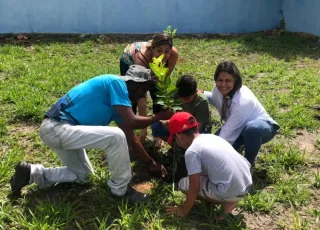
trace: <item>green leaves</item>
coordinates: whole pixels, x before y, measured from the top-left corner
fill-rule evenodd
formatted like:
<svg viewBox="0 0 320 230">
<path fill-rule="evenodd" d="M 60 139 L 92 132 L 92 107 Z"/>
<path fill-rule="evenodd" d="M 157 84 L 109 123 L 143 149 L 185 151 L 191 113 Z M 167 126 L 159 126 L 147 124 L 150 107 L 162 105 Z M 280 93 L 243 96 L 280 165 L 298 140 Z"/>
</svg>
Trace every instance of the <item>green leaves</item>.
<svg viewBox="0 0 320 230">
<path fill-rule="evenodd" d="M 157 93 L 158 100 L 155 101 L 156 104 L 164 106 L 165 109 L 172 109 L 176 111 L 178 110 L 182 110 L 182 108 L 178 105 L 181 105 L 181 101 L 177 99 L 175 95 L 178 90 L 175 86 L 171 84 L 171 80 L 169 76 L 167 75 L 169 68 L 165 67 L 165 63 L 162 62 L 164 56 L 163 54 L 158 57 L 159 58 L 154 57 L 153 59 L 153 63 L 150 63 L 149 65 L 151 69 L 158 78 L 158 82 L 157 82 L 156 86 L 159 91 Z"/>
<path fill-rule="evenodd" d="M 163 54 L 158 57 L 159 58 L 153 57 L 153 63 L 150 63 L 149 65 L 151 69 L 157 77 L 158 77 L 159 81 L 164 82 L 166 79 L 167 74 L 169 69 L 165 67 L 165 63 L 161 62 L 164 56 Z"/>
<path fill-rule="evenodd" d="M 172 26 L 170 25 L 168 25 L 166 29 L 162 31 L 165 33 L 169 35 L 173 38 L 176 36 L 177 30 L 178 29 L 173 29 L 172 31 Z"/>
</svg>

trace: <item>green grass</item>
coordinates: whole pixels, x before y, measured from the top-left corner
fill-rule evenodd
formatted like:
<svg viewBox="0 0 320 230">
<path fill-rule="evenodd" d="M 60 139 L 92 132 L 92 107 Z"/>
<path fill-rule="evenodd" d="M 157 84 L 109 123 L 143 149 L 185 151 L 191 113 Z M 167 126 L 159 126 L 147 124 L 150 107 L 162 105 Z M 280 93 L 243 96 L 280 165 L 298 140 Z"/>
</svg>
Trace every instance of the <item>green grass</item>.
<svg viewBox="0 0 320 230">
<path fill-rule="evenodd" d="M 314 173 L 314 181 L 313 186 L 318 189 L 320 189 L 320 173 L 318 169 L 316 173 Z"/>
<path fill-rule="evenodd" d="M 172 194 L 171 185 L 152 180 L 153 188 L 149 192 L 151 199 L 150 203 L 131 206 L 123 202 L 111 198 L 106 183 L 109 176 L 102 151 L 90 150 L 88 155 L 96 172 L 89 185 L 61 184 L 45 189 L 39 189 L 35 184 L 24 189 L 24 197 L 15 201 L 11 200 L 6 196 L 11 192 L 8 182 L 14 170 L 14 166 L 20 159 L 55 167 L 63 165 L 52 151 L 42 144 L 38 134 L 39 126 L 45 111 L 60 97 L 75 85 L 100 74 L 119 74 L 119 56 L 126 44 L 139 40 L 149 40 L 151 35 L 108 35 L 104 36 L 92 35 L 29 35 L 30 39 L 25 41 L 16 41 L 11 35 L 0 38 L 0 229 L 244 229 L 252 227 L 252 214 L 271 220 L 272 225 L 264 228 L 299 229 L 316 229 L 319 225 L 319 199 L 320 175 L 314 169 L 320 166 L 318 158 L 314 159 L 319 150 L 319 137 L 314 142 L 314 153 L 301 151 L 293 145 L 296 131 L 303 129 L 308 132 L 319 131 L 320 122 L 317 116 L 319 111 L 314 108 L 320 105 L 320 46 L 313 40 L 275 31 L 271 33 L 256 33 L 237 36 L 218 36 L 206 35 L 201 37 L 181 35 L 176 37 L 174 42 L 179 51 L 179 59 L 172 77 L 175 81 L 181 74 L 192 74 L 198 81 L 199 88 L 211 90 L 213 86 L 213 73 L 218 63 L 226 58 L 234 61 L 242 72 L 244 84 L 250 87 L 270 114 L 281 126 L 280 134 L 276 138 L 261 149 L 254 176 L 254 185 L 249 195 L 240 202 L 236 217 L 217 224 L 215 218 L 220 210 L 219 206 L 198 202 L 187 218 L 169 217 L 165 215 L 165 206 L 181 204 L 185 196 L 179 192 Z M 219 117 L 213 117 L 214 127 L 219 128 Z"/>
</svg>

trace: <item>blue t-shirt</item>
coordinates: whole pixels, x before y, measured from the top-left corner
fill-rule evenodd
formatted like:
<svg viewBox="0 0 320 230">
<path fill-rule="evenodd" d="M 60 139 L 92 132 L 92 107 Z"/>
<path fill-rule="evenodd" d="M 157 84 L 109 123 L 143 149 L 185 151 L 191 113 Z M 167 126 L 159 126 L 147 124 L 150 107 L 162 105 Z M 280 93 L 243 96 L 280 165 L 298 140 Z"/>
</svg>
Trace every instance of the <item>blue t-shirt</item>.
<svg viewBox="0 0 320 230">
<path fill-rule="evenodd" d="M 59 120 L 66 120 L 73 124 L 81 125 L 100 126 L 108 125 L 112 121 L 121 122 L 121 119 L 113 107 L 116 105 L 131 107 L 131 101 L 130 103 L 127 87 L 125 81 L 116 75 L 102 75 L 93 78 L 74 87 L 55 104 L 46 114 L 49 117 Z"/>
</svg>

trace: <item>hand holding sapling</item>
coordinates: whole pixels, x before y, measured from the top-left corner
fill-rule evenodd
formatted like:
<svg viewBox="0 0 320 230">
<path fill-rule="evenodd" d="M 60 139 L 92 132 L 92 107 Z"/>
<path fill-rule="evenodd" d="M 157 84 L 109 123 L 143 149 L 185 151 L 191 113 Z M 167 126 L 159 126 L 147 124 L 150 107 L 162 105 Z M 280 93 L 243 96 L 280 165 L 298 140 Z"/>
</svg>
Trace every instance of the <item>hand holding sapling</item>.
<svg viewBox="0 0 320 230">
<path fill-rule="evenodd" d="M 159 90 L 156 94 L 158 98 L 155 103 L 161 105 L 166 109 L 171 109 L 175 111 L 177 110 L 181 110 L 181 108 L 179 105 L 182 103 L 176 97 L 175 99 L 175 95 L 178 90 L 175 86 L 176 85 L 171 84 L 171 80 L 167 73 L 168 73 L 169 68 L 165 67 L 165 63 L 162 62 L 164 56 L 163 54 L 158 57 L 159 58 L 154 57 L 153 59 L 153 63 L 150 63 L 149 65 L 154 74 L 158 77 L 158 81 L 156 84 L 157 89 Z"/>
<path fill-rule="evenodd" d="M 155 114 L 156 118 L 156 120 L 167 120 L 171 118 L 174 114 L 173 110 L 171 109 L 167 109 L 163 110 Z"/>
</svg>

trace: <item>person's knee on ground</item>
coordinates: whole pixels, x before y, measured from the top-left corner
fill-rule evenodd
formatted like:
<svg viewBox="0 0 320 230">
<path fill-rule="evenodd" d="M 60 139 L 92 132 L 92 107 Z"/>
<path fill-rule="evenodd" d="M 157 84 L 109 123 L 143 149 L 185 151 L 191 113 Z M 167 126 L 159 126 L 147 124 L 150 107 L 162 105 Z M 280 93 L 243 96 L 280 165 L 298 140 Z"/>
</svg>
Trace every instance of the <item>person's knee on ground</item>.
<svg viewBox="0 0 320 230">
<path fill-rule="evenodd" d="M 128 185 L 132 177 L 131 170 L 130 160 L 125 133 L 119 128 L 113 128 L 113 140 L 111 145 L 106 148 L 106 153 L 109 169 L 111 175 L 107 183 L 110 189 L 111 189 L 111 193 L 117 196 L 121 196 L 126 193 Z"/>
<path fill-rule="evenodd" d="M 132 177 L 131 172 L 131 168 L 129 154 L 128 149 L 126 150 L 123 148 L 127 148 L 127 143 L 125 133 L 119 128 L 114 130 L 114 141 L 112 149 L 106 149 L 106 153 L 108 158 L 109 170 L 111 175 L 107 183 L 111 190 L 111 196 L 121 198 L 126 198 L 129 203 L 141 202 L 145 202 L 150 198 L 145 194 L 137 191 L 128 185 Z M 113 151 L 114 148 L 118 151 Z"/>
</svg>

